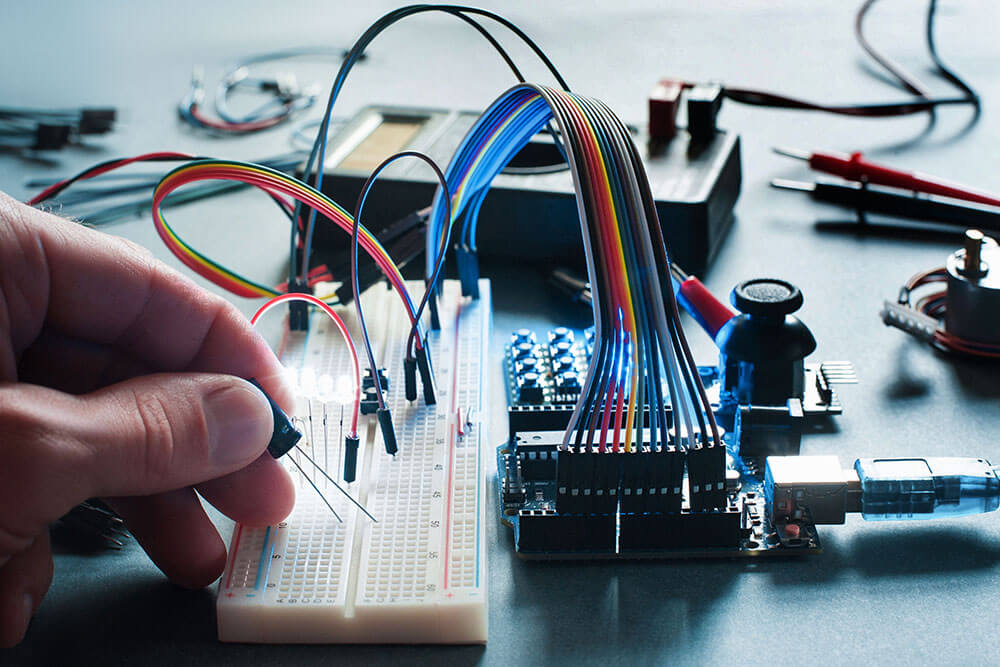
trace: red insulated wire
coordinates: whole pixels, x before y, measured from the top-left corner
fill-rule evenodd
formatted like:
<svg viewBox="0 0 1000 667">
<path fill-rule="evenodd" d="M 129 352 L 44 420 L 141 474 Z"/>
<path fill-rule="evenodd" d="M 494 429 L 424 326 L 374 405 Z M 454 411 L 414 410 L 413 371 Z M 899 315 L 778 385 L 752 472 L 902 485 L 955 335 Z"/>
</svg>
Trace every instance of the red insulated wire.
<svg viewBox="0 0 1000 667">
<path fill-rule="evenodd" d="M 128 158 L 110 161 L 96 165 L 70 178 L 65 179 L 45 188 L 37 195 L 26 202 L 29 205 L 34 206 L 45 201 L 75 182 L 90 179 L 100 175 L 137 162 L 152 161 L 185 160 L 196 159 L 194 155 L 176 152 L 152 152 Z"/>
<path fill-rule="evenodd" d="M 981 349 L 969 346 L 965 340 L 944 332 L 935 332 L 935 340 L 949 349 L 968 355 L 992 359 L 1000 359 L 1000 348 L 992 349 Z"/>
<path fill-rule="evenodd" d="M 625 386 L 624 371 L 629 369 L 629 359 L 627 359 L 626 354 L 628 347 L 628 336 L 623 333 L 620 338 L 621 354 L 618 366 L 615 370 L 615 374 L 617 378 L 617 397 L 615 411 L 614 433 L 613 446 L 613 452 L 618 454 L 620 446 L 622 423 L 624 412 Z M 623 372 L 619 373 L 617 368 L 621 368 Z"/>
<path fill-rule="evenodd" d="M 223 131 L 238 132 L 251 132 L 269 128 L 279 124 L 283 122 L 287 119 L 287 115 L 282 115 L 255 121 L 243 123 L 230 123 L 220 120 L 216 120 L 204 115 L 197 104 L 192 104 L 188 110 L 192 117 L 206 127 Z"/>
<path fill-rule="evenodd" d="M 321 282 L 327 282 L 332 281 L 333 277 L 328 268 L 324 263 L 311 269 L 307 274 L 308 282 L 308 286 L 312 287 Z M 275 291 L 284 292 L 288 292 L 288 281 L 275 285 Z"/>
<path fill-rule="evenodd" d="M 971 356 L 990 359 L 1000 359 L 1000 346 L 981 344 L 961 338 L 945 330 L 938 329 L 934 334 L 935 347 L 943 351 L 954 352 Z M 940 319 L 944 316 L 947 307 L 946 298 L 948 292 L 941 290 L 920 298 L 915 305 L 911 307 L 915 310 L 936 319 Z M 910 279 L 904 287 L 908 300 L 908 293 L 925 285 L 946 282 L 945 268 L 937 268 L 917 274 Z"/>
<path fill-rule="evenodd" d="M 905 287 L 909 292 L 925 284 L 937 282 L 946 282 L 947 278 L 944 267 L 940 267 L 920 273 L 914 276 L 906 283 Z"/>
<path fill-rule="evenodd" d="M 588 168 L 591 172 L 591 178 L 599 182 L 602 165 L 599 150 L 592 134 L 587 131 L 585 119 L 575 104 L 567 103 L 566 107 L 568 119 L 575 127 L 580 137 L 580 148 Z M 616 246 L 615 235 L 617 231 L 614 226 L 613 217 L 613 206 L 608 193 L 600 188 L 596 188 L 592 194 L 597 212 L 597 226 L 603 240 L 601 247 L 612 248 Z M 607 433 L 611 418 L 611 412 L 618 383 L 614 376 L 616 371 L 612 368 L 612 374 L 604 391 L 604 413 L 601 425 L 601 432 L 598 451 L 604 452 L 607 445 Z M 626 302 L 626 286 L 620 274 L 614 270 L 615 258 L 607 256 L 606 263 L 609 267 L 608 277 L 612 300 L 617 309 L 624 309 Z"/>
<path fill-rule="evenodd" d="M 350 435 L 356 437 L 361 396 L 361 380 L 359 359 L 350 332 L 341 318 L 330 306 L 318 298 L 308 294 L 291 293 L 277 296 L 270 299 L 257 310 L 250 320 L 251 326 L 255 325 L 262 315 L 272 308 L 283 302 L 294 301 L 306 302 L 323 310 L 332 320 L 344 339 L 351 359 L 354 384 L 354 396 Z"/>
<path fill-rule="evenodd" d="M 697 277 L 689 276 L 680 283 L 679 291 L 691 308 L 701 316 L 701 323 L 706 332 L 714 339 L 718 332 L 736 313 L 722 302 L 717 299 Z"/>
<path fill-rule="evenodd" d="M 616 382 L 614 377 L 615 371 L 613 367 L 611 375 L 609 379 L 604 401 L 604 412 L 601 424 L 601 434 L 599 444 L 599 451 L 603 454 L 606 450 L 608 429 L 610 425 L 611 410 L 615 391 Z"/>
</svg>

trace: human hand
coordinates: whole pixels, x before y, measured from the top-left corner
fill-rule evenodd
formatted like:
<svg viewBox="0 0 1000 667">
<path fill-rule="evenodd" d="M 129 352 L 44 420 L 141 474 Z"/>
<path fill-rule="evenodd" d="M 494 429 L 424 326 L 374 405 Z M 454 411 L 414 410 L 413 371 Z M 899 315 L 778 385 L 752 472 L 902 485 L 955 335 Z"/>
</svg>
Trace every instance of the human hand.
<svg viewBox="0 0 1000 667">
<path fill-rule="evenodd" d="M 146 552 L 171 580 L 185 587 L 201 588 L 220 576 L 226 561 L 225 546 L 203 509 L 194 490 L 225 514 L 250 525 L 266 525 L 284 519 L 294 503 L 294 488 L 285 470 L 264 452 L 274 425 L 266 398 L 243 378 L 255 377 L 284 408 L 292 406 L 279 361 L 234 306 L 200 288 L 134 244 L 30 208 L 0 193 L 0 647 L 18 644 L 50 584 L 53 570 L 47 525 L 87 498 L 102 497 L 119 513 Z"/>
</svg>

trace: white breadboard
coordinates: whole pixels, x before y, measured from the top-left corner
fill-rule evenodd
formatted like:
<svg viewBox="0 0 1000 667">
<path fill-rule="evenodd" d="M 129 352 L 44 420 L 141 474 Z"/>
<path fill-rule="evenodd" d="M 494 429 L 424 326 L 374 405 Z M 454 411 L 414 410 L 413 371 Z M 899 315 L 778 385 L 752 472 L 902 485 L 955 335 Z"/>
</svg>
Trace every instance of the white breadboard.
<svg viewBox="0 0 1000 667">
<path fill-rule="evenodd" d="M 378 285 L 363 295 L 366 320 L 378 364 L 387 369 L 391 390 L 386 394 L 399 444 L 395 457 L 386 454 L 374 415 L 361 418 L 357 481 L 343 485 L 378 521 L 374 524 L 300 456 L 298 461 L 344 520 L 340 524 L 292 462 L 286 462 L 299 485 L 295 509 L 285 522 L 264 529 L 235 527 L 217 604 L 219 638 L 223 641 L 278 643 L 484 643 L 487 637 L 487 575 L 485 541 L 485 409 L 491 310 L 489 282 L 480 281 L 480 300 L 462 299 L 457 281 L 445 281 L 440 307 L 441 330 L 429 335 L 438 393 L 436 406 L 425 406 L 422 392 L 413 404 L 404 398 L 402 361 L 409 324 L 397 295 Z M 314 374 L 327 387 L 349 373 L 349 360 L 344 343 L 329 320 L 320 313 L 312 315 L 309 334 L 288 334 L 281 359 L 291 369 L 308 368 L 309 384 Z M 337 480 L 341 481 L 344 431 L 341 425 L 341 404 L 326 399 L 301 400 L 296 416 L 307 436 L 300 445 Z M 353 308 L 340 308 L 364 357 Z M 422 285 L 415 284 L 412 293 L 421 294 Z M 349 406 L 343 410 L 345 424 L 349 419 Z"/>
</svg>

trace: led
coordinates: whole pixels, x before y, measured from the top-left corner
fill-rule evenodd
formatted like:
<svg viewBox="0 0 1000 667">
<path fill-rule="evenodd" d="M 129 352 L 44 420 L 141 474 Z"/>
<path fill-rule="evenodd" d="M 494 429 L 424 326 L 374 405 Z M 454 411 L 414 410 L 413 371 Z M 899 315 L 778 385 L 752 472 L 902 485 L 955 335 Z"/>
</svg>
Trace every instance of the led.
<svg viewBox="0 0 1000 667">
<path fill-rule="evenodd" d="M 346 404 L 352 402 L 353 398 L 353 383 L 351 379 L 348 375 L 341 375 L 337 377 L 336 386 L 332 399 L 334 403 Z"/>
<path fill-rule="evenodd" d="M 318 399 L 324 402 L 329 402 L 333 400 L 334 388 L 334 384 L 332 376 L 325 373 L 319 376 L 317 384 L 317 394 Z"/>
<path fill-rule="evenodd" d="M 301 370 L 298 388 L 298 393 L 304 396 L 308 397 L 315 396 L 317 389 L 317 378 L 315 370 L 310 367 L 305 367 Z"/>
</svg>

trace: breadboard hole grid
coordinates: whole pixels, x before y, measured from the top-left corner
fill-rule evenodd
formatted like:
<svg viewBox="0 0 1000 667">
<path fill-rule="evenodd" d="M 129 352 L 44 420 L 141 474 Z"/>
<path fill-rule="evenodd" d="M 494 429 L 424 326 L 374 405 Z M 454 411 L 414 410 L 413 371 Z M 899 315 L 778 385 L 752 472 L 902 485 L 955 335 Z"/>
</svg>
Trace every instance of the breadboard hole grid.
<svg viewBox="0 0 1000 667">
<path fill-rule="evenodd" d="M 408 323 L 393 293 L 365 294 L 365 311 L 378 364 L 388 370 L 391 386 L 387 396 L 401 450 L 394 458 L 385 454 L 375 418 L 363 418 L 357 483 L 345 486 L 379 521 L 373 524 L 302 458 L 296 459 L 345 521 L 339 524 L 296 468 L 288 467 L 298 482 L 298 498 L 292 515 L 283 523 L 263 530 L 237 527 L 232 546 L 236 553 L 220 588 L 220 636 L 224 635 L 222 617 L 233 608 L 257 603 L 305 611 L 303 605 L 335 609 L 346 616 L 400 604 L 439 605 L 472 600 L 485 620 L 485 564 L 482 552 L 484 489 L 480 416 L 483 412 L 482 359 L 488 339 L 489 314 L 488 283 L 485 301 L 473 302 L 461 298 L 456 285 L 446 282 L 441 306 L 442 330 L 431 335 L 431 348 L 438 386 L 437 405 L 427 407 L 421 399 L 410 404 L 404 397 L 402 365 Z M 313 401 L 300 403 L 295 416 L 306 436 L 301 446 L 333 475 L 342 464 L 343 429 L 340 406 Z M 305 363 L 336 378 L 350 371 L 349 359 L 333 325 L 313 316 L 310 334 L 289 335 L 282 358 L 288 366 Z M 331 631 L 319 641 L 357 641 L 357 636 Z M 355 329 L 352 311 L 341 311 L 350 328 Z M 484 635 L 452 641 L 483 641 Z M 236 637 L 235 641 L 269 641 Z M 273 641 L 297 641 L 283 636 Z"/>
</svg>

